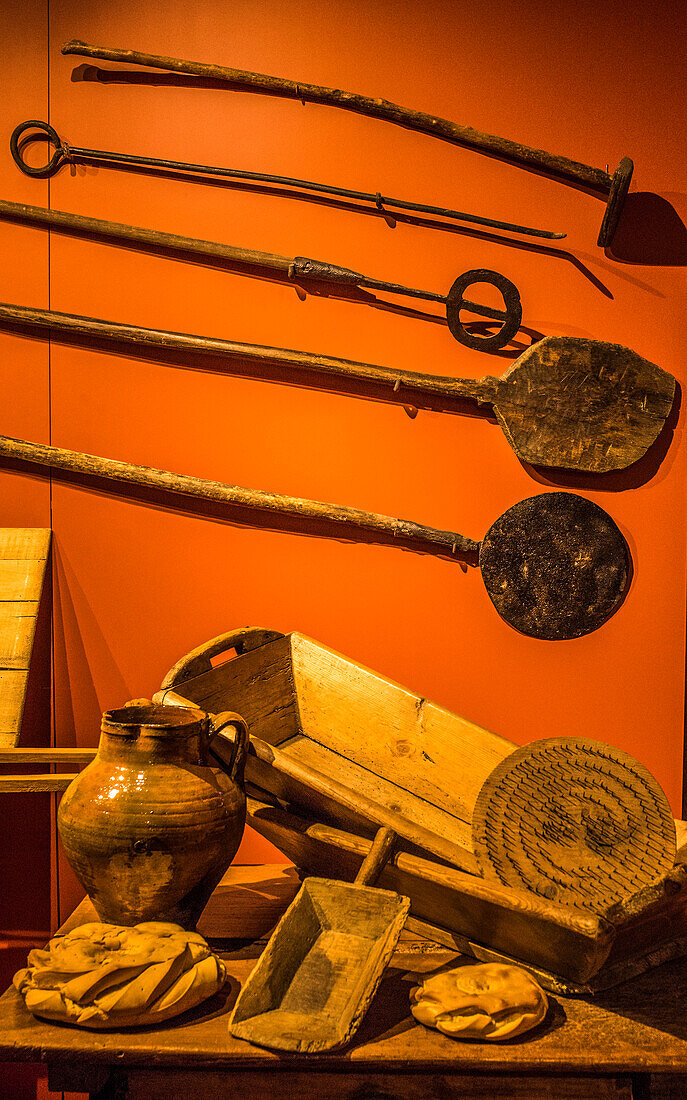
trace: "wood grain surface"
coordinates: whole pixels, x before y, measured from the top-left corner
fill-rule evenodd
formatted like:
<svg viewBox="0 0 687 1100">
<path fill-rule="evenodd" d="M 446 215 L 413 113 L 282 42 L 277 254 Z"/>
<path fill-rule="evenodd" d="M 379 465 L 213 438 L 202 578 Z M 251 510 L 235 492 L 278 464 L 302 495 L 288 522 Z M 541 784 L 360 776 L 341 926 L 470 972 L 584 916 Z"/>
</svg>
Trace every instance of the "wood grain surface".
<svg viewBox="0 0 687 1100">
<path fill-rule="evenodd" d="M 16 745 L 20 734 L 36 623 L 50 545 L 51 531 L 43 528 L 0 528 L 0 748 Z"/>
<path fill-rule="evenodd" d="M 192 1084 L 191 1076 L 204 1069 L 240 1083 L 259 1080 L 251 1075 L 263 1073 L 273 1095 L 288 1096 L 288 1090 L 276 1091 L 280 1074 L 294 1074 L 289 1081 L 300 1084 L 300 1074 L 344 1074 L 381 1082 L 379 1075 L 404 1075 L 406 1084 L 419 1073 L 422 1084 L 437 1090 L 416 1093 L 421 1096 L 444 1095 L 437 1084 L 447 1079 L 451 1087 L 465 1077 L 487 1080 L 518 1077 L 520 1092 L 495 1091 L 494 1096 L 541 1097 L 630 1096 L 627 1081 L 610 1081 L 632 1074 L 687 1074 L 687 1024 L 684 1017 L 684 989 L 687 978 L 687 962 L 673 962 L 593 1000 L 551 997 L 550 1013 L 542 1025 L 520 1041 L 502 1044 L 458 1043 L 415 1022 L 409 1014 L 409 982 L 405 977 L 413 950 L 402 944 L 352 1045 L 347 1051 L 319 1056 L 280 1055 L 233 1038 L 227 1031 L 228 1014 L 265 941 L 242 946 L 219 945 L 231 977 L 224 991 L 174 1023 L 158 1028 L 97 1035 L 44 1023 L 30 1016 L 13 987 L 0 998 L 0 1055 L 6 1060 L 44 1061 L 62 1069 L 63 1086 L 70 1068 L 131 1070 L 131 1083 L 144 1070 L 147 1084 L 172 1080 L 165 1072 Z M 95 918 L 90 902 L 83 902 L 64 926 L 64 930 Z M 527 1077 L 547 1081 L 551 1091 L 525 1092 Z M 567 1076 L 578 1079 L 566 1094 L 561 1083 Z M 417 959 L 424 957 L 421 945 L 415 945 Z M 488 1090 L 467 1095 L 489 1096 Z M 581 1091 L 586 1077 L 589 1092 Z M 292 887 L 287 886 L 285 904 Z"/>
</svg>

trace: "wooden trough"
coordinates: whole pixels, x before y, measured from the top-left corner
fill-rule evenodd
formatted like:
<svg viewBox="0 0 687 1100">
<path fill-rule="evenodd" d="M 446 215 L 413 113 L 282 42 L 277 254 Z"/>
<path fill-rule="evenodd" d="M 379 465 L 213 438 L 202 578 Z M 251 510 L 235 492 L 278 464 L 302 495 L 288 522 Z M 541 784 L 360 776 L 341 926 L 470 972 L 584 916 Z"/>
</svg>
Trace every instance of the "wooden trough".
<svg viewBox="0 0 687 1100">
<path fill-rule="evenodd" d="M 249 754 L 246 773 L 248 781 L 288 802 L 347 827 L 359 827 L 373 835 L 379 825 L 388 825 L 418 849 L 472 872 L 478 871 L 471 840 L 473 810 L 481 787 L 494 768 L 515 749 L 515 745 L 446 710 L 296 632 L 285 636 L 272 631 L 247 629 L 223 635 L 187 655 L 166 675 L 155 702 L 187 701 L 209 712 L 227 708 L 226 699 L 245 719 L 252 734 L 278 749 L 293 765 L 288 774 Z M 301 776 L 299 765 L 331 780 L 337 795 L 327 797 Z M 212 663 L 234 650 L 238 656 L 221 664 Z"/>
<path fill-rule="evenodd" d="M 380 885 L 410 898 L 412 916 L 429 938 L 486 959 L 503 957 L 528 965 L 550 988 L 563 992 L 588 992 L 607 987 L 687 951 L 687 872 L 679 852 L 674 867 L 675 838 L 664 797 L 650 775 L 635 777 L 622 753 L 596 743 L 578 743 L 577 752 L 609 750 L 620 772 L 611 778 L 619 790 L 664 800 L 654 827 L 649 816 L 625 837 L 614 837 L 611 847 L 598 820 L 582 824 L 609 860 L 608 882 L 637 860 L 646 863 L 637 879 L 630 870 L 616 892 L 604 890 L 604 880 L 587 900 L 574 873 L 575 852 L 602 865 L 583 836 L 563 836 L 569 881 L 577 889 L 557 894 L 553 885 L 561 843 L 545 829 L 537 841 L 552 866 L 552 876 L 536 887 L 502 882 L 476 858 L 473 840 L 484 821 L 478 797 L 490 776 L 508 775 L 508 761 L 517 746 L 438 706 L 300 634 L 248 629 L 230 632 L 187 654 L 166 676 L 155 701 L 191 704 L 211 712 L 231 708 L 243 716 L 256 743 L 247 760 L 246 778 L 257 801 L 249 802 L 249 822 L 306 872 L 352 881 L 380 825 L 392 828 L 400 835 L 399 850 L 380 876 Z M 535 783 L 539 772 L 531 767 L 534 757 L 522 761 Z"/>
</svg>

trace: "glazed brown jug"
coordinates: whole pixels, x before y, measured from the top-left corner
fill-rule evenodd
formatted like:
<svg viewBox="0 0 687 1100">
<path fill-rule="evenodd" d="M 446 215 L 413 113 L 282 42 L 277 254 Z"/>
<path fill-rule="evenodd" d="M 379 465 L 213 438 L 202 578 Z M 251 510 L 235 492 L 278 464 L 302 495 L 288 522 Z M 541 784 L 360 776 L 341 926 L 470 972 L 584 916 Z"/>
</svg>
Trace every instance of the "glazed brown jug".
<svg viewBox="0 0 687 1100">
<path fill-rule="evenodd" d="M 67 858 L 103 922 L 127 925 L 153 920 L 173 921 L 191 930 L 239 846 L 244 829 L 246 808 L 243 776 L 248 740 L 247 726 L 240 716 L 227 712 L 212 717 L 198 710 L 154 704 L 129 706 L 103 714 L 98 754 L 65 791 L 58 812 L 58 829 Z M 235 728 L 234 749 L 224 770 L 210 766 L 208 754 L 211 738 L 229 724 Z"/>
</svg>

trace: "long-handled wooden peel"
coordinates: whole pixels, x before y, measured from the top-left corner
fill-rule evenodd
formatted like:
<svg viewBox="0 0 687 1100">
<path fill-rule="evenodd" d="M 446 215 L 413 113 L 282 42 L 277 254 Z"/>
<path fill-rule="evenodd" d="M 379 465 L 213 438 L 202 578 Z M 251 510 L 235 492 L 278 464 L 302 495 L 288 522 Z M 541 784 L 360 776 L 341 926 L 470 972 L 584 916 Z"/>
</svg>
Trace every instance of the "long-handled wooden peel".
<svg viewBox="0 0 687 1100">
<path fill-rule="evenodd" d="M 500 376 L 475 380 L 424 374 L 304 352 L 146 328 L 0 302 L 0 322 L 50 330 L 51 335 L 70 334 L 135 345 L 211 355 L 262 368 L 284 368 L 321 374 L 351 382 L 379 384 L 381 397 L 401 394 L 409 404 L 418 399 L 468 399 L 492 408 L 514 452 L 523 461 L 536 465 L 601 473 L 625 468 L 640 459 L 657 438 L 674 403 L 675 379 L 659 367 L 624 346 L 575 337 L 547 337 L 530 347 Z"/>
<path fill-rule="evenodd" d="M 341 529 L 388 536 L 429 552 L 452 556 L 479 553 L 479 563 L 487 592 L 502 618 L 524 634 L 543 639 L 567 639 L 590 633 L 612 615 L 623 601 L 630 574 L 630 553 L 624 538 L 607 512 L 583 497 L 563 492 L 545 493 L 523 500 L 506 511 L 491 527 L 481 543 L 451 531 L 444 531 L 376 513 L 221 483 L 7 437 L 0 435 L 0 456 L 114 481 L 303 520 L 323 521 Z"/>
</svg>

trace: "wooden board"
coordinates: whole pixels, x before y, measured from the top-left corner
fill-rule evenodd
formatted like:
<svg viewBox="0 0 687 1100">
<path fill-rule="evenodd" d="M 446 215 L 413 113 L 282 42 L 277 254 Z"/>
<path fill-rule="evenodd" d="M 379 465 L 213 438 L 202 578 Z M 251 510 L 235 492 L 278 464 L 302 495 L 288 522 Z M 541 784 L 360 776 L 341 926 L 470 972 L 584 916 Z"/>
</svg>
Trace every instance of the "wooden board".
<svg viewBox="0 0 687 1100">
<path fill-rule="evenodd" d="M 49 529 L 0 529 L 0 748 L 10 747 L 17 744 L 20 734 L 35 628 L 50 546 L 51 533 Z"/>
</svg>

